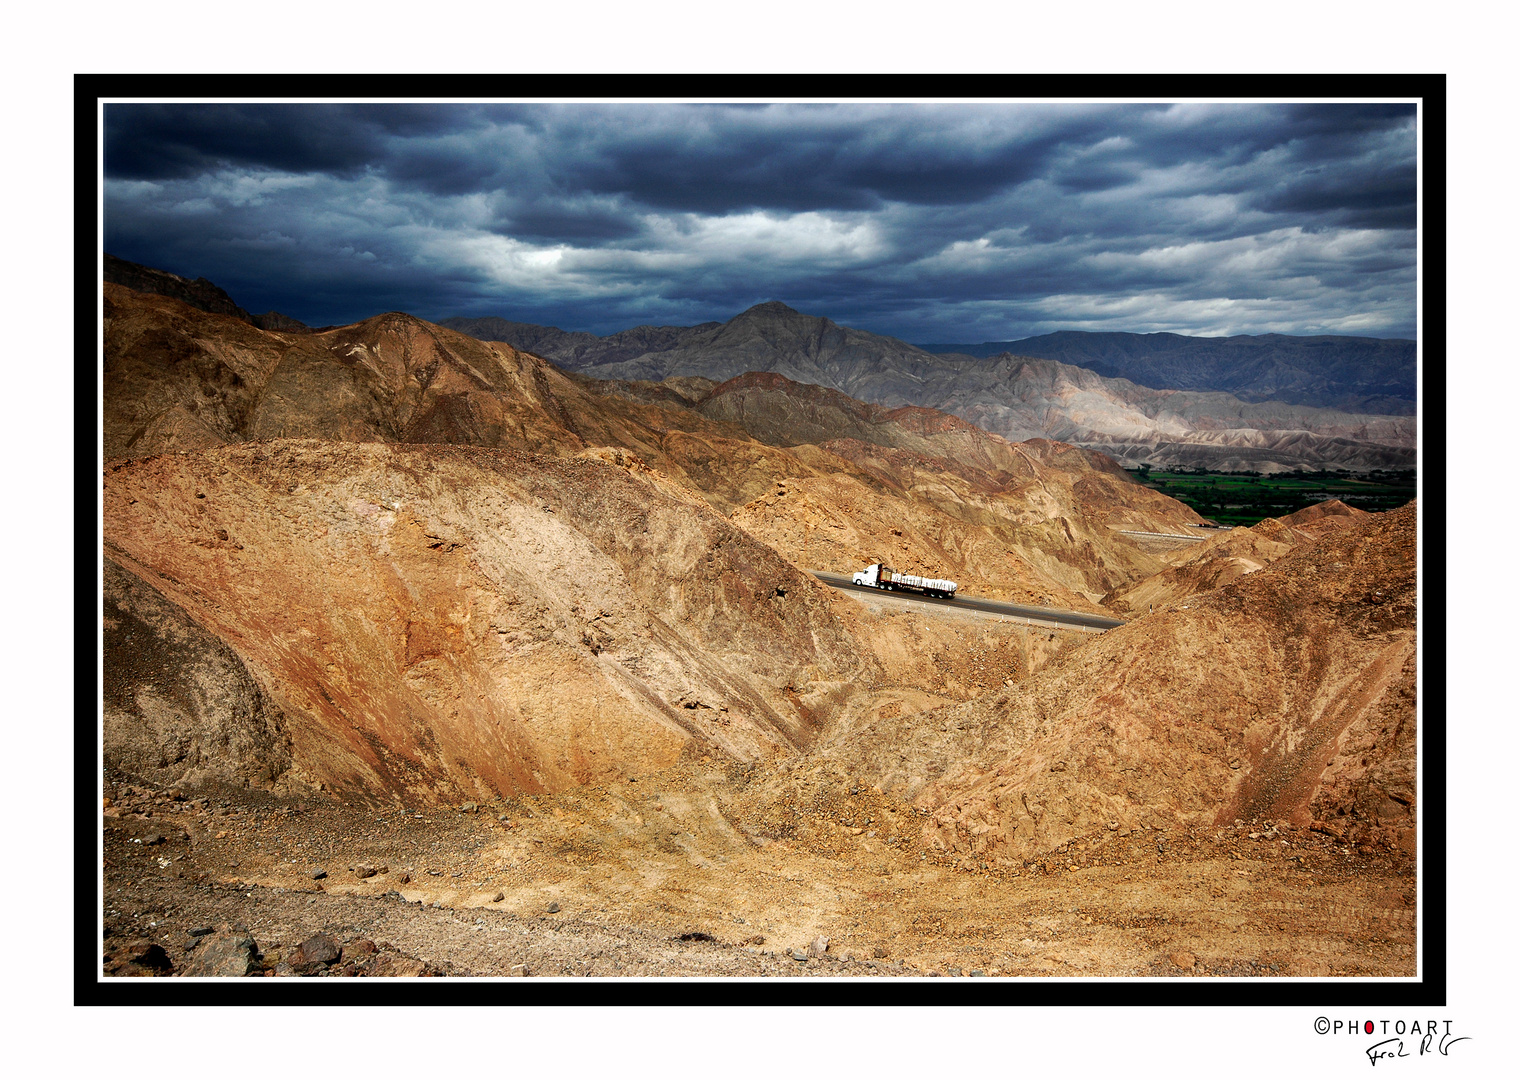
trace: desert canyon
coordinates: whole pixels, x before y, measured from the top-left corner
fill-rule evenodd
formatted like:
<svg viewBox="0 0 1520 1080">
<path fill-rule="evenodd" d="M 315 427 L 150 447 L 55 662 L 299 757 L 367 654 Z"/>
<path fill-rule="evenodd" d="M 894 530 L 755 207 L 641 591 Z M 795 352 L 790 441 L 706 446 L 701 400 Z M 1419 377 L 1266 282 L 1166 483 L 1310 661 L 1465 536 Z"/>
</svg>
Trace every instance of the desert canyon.
<svg viewBox="0 0 1520 1080">
<path fill-rule="evenodd" d="M 1333 500 L 1246 528 L 1209 531 L 1189 507 L 1134 480 L 1124 460 L 1293 469 L 1306 453 L 1351 469 L 1413 466 L 1415 417 L 1389 408 L 1391 382 L 1351 388 L 1325 406 L 1193 388 L 1156 390 L 1051 359 L 894 352 L 776 303 L 680 333 L 649 326 L 614 338 L 521 336 L 522 347 L 395 312 L 322 330 L 205 299 L 215 287 L 126 266 L 103 285 L 102 972 L 104 976 L 1380 977 L 1417 975 L 1416 504 L 1372 515 Z M 957 580 L 963 596 L 1125 620 L 1103 632 L 895 594 L 834 589 L 814 572 L 845 574 L 874 562 Z"/>
</svg>

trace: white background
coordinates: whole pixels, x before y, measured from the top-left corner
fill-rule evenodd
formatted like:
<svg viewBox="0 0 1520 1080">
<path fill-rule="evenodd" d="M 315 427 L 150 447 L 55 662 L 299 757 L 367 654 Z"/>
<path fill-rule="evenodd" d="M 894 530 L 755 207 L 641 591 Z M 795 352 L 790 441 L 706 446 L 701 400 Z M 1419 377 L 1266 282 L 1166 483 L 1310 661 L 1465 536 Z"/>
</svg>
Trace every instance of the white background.
<svg viewBox="0 0 1520 1080">
<path fill-rule="evenodd" d="M 10 1059 L 21 1069 L 247 1076 L 300 1072 L 493 1078 L 520 1074 L 715 1077 L 784 1074 L 847 1076 L 1342 1076 L 1369 1069 L 1360 1041 L 1313 1034 L 1314 1017 L 1437 1015 L 1471 1038 L 1445 1059 L 1384 1062 L 1375 1075 L 1496 1075 L 1506 1071 L 1516 949 L 1513 828 L 1514 694 L 1512 425 L 1517 390 L 1513 19 L 1500 8 L 1451 2 L 1434 9 L 1358 4 L 1103 3 L 1034 13 L 1011 4 L 780 2 L 742 7 L 702 3 L 318 5 L 307 0 L 231 6 L 177 2 L 29 10 L 8 20 L 4 185 L 8 238 L 3 273 L 6 514 L 0 534 L 7 573 L 4 827 L 1 889 Z M 434 72 L 504 72 L 503 94 L 533 95 L 535 74 L 613 72 L 624 78 L 586 80 L 589 94 L 646 93 L 638 75 L 659 72 L 879 73 L 1184 72 L 1439 72 L 1448 74 L 1450 504 L 1455 527 L 1449 542 L 1449 1006 L 1436 1010 L 1368 1007 L 1331 985 L 1305 994 L 1306 1006 L 1280 1009 L 957 1009 L 852 1007 L 845 982 L 835 1008 L 394 1010 L 77 1009 L 72 1007 L 73 527 L 94 528 L 90 488 L 76 518 L 72 434 L 73 72 Z M 891 94 L 986 92 L 926 78 L 884 85 Z M 852 82 L 805 84 L 805 94 L 849 94 Z M 1094 79 L 1092 93 L 1127 95 L 1125 84 Z M 757 95 L 788 94 L 787 82 L 763 80 Z M 658 1003 L 661 987 L 649 985 L 639 999 Z"/>
</svg>

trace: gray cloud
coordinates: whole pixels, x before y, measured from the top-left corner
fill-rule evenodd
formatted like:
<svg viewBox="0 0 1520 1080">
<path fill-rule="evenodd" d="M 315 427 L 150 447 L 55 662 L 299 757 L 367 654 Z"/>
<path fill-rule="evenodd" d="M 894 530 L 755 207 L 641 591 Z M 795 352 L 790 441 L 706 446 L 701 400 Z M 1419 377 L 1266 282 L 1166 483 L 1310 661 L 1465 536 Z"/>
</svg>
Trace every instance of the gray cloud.
<svg viewBox="0 0 1520 1080">
<path fill-rule="evenodd" d="M 112 104 L 105 107 L 106 250 L 129 259 L 218 282 L 249 310 L 277 309 L 313 324 L 345 322 L 393 308 L 428 317 L 494 314 L 604 333 L 638 323 L 724 320 L 751 304 L 774 298 L 837 321 L 921 342 L 1007 339 L 1064 328 L 1202 333 L 1348 333 L 1414 336 L 1415 131 L 1413 106 L 1365 105 L 278 105 Z"/>
</svg>

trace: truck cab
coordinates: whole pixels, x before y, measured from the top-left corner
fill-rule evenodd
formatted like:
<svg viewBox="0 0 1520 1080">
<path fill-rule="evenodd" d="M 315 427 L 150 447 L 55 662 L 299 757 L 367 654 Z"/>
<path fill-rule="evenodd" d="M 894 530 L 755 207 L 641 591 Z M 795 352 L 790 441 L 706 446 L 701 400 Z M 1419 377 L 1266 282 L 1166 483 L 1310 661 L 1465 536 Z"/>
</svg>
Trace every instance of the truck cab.
<svg viewBox="0 0 1520 1080">
<path fill-rule="evenodd" d="M 881 587 L 883 582 L 887 582 L 891 580 L 892 571 L 890 567 L 885 567 L 879 563 L 875 563 L 853 574 L 853 583 L 859 585 Z"/>
</svg>

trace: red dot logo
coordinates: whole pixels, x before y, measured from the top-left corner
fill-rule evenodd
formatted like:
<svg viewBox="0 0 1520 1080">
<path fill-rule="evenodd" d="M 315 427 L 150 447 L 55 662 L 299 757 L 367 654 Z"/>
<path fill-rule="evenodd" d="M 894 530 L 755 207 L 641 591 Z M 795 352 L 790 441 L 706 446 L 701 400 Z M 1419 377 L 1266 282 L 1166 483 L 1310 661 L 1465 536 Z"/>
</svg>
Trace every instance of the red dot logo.
<svg viewBox="0 0 1520 1080">
<path fill-rule="evenodd" d="M 1371 1019 L 1365 1022 L 1364 1030 L 1366 1034 L 1371 1034 L 1374 1030 L 1374 1023 Z"/>
</svg>

